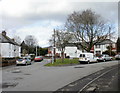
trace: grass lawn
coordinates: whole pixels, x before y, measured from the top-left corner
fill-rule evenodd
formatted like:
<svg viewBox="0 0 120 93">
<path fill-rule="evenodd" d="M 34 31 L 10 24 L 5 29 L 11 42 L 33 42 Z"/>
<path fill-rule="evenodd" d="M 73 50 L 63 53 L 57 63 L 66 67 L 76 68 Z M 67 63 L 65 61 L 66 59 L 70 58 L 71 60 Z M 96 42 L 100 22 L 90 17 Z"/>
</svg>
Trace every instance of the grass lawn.
<svg viewBox="0 0 120 93">
<path fill-rule="evenodd" d="M 66 58 L 65 58 L 63 63 L 62 60 L 63 59 L 56 59 L 56 62 L 52 63 L 54 64 L 50 63 L 46 64 L 45 66 L 60 66 L 68 64 L 79 64 L 79 62 L 77 58 L 75 59 L 70 59 Z"/>
</svg>

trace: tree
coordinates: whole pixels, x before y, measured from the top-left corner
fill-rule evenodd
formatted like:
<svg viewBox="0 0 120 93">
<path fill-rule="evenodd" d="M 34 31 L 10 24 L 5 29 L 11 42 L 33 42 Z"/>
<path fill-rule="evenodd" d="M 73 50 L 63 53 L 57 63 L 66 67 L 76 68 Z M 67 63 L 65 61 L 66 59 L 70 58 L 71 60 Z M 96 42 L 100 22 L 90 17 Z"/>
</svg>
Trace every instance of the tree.
<svg viewBox="0 0 120 93">
<path fill-rule="evenodd" d="M 24 42 L 25 40 L 25 43 L 28 47 L 28 53 L 30 54 L 31 53 L 35 53 L 35 47 L 37 44 L 37 40 L 34 36 L 30 35 L 28 35 L 27 37 L 26 35 Z"/>
<path fill-rule="evenodd" d="M 46 48 L 42 48 L 38 46 L 37 50 L 38 52 L 38 56 L 42 56 L 40 55 L 44 56 L 48 53 L 48 49 Z"/>
<path fill-rule="evenodd" d="M 36 46 L 37 44 L 37 40 L 34 36 L 30 35 L 29 35 L 25 37 L 25 44 L 29 46 Z"/>
<path fill-rule="evenodd" d="M 107 54 L 111 56 L 115 56 L 116 53 L 113 51 L 112 50 L 113 46 L 112 48 L 112 45 L 108 46 L 107 45 L 107 50 L 102 53 L 103 54 Z"/>
<path fill-rule="evenodd" d="M 20 46 L 21 42 L 21 38 L 18 36 L 14 36 L 14 38 L 13 38 L 15 42 L 19 44 Z"/>
<path fill-rule="evenodd" d="M 106 22 L 102 20 L 101 16 L 97 14 L 90 9 L 86 10 L 85 10 L 81 12 L 75 12 L 69 15 L 67 19 L 65 27 L 66 27 L 68 31 L 74 32 L 74 35 L 77 41 L 81 43 L 78 43 L 81 45 L 82 49 L 86 50 L 86 51 L 90 52 L 91 49 L 96 43 L 101 42 L 107 38 L 110 34 L 112 34 L 114 33 L 110 31 L 112 28 L 112 26 L 111 26 Z"/>
<path fill-rule="evenodd" d="M 69 32 L 65 31 L 60 30 L 62 31 L 58 30 L 56 30 L 55 33 L 56 34 L 53 34 L 51 39 L 50 40 L 50 41 L 53 45 L 54 41 L 54 35 L 55 35 L 55 43 L 56 47 L 60 49 L 61 50 L 61 54 L 62 62 L 64 62 L 64 56 L 65 46 L 72 40 L 73 36 L 74 35 Z"/>
<path fill-rule="evenodd" d="M 117 53 L 120 53 L 120 37 L 118 37 L 117 41 L 116 45 L 117 43 Z"/>
</svg>

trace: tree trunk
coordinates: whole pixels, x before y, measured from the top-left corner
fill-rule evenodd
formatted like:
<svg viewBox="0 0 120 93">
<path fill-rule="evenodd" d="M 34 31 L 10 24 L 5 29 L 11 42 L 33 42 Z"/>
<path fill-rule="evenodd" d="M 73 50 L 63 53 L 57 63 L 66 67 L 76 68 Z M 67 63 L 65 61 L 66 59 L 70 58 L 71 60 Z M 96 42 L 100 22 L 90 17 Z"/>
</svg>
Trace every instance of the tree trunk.
<svg viewBox="0 0 120 93">
<path fill-rule="evenodd" d="M 63 48 L 61 52 L 62 64 L 64 61 L 64 53 Z"/>
</svg>

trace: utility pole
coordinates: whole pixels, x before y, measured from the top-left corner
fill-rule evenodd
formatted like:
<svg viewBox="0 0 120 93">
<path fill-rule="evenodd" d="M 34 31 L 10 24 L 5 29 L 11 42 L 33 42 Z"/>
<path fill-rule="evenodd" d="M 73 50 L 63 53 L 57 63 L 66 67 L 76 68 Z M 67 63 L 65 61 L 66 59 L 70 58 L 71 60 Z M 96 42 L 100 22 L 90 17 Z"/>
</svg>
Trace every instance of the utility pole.
<svg viewBox="0 0 120 93">
<path fill-rule="evenodd" d="M 110 57 L 111 55 L 112 49 L 112 45 L 110 41 L 109 45 L 110 51 Z M 110 37 L 111 28 L 109 26 L 109 38 L 111 42 L 111 35 Z"/>
<path fill-rule="evenodd" d="M 37 44 L 36 46 L 36 57 L 37 55 Z"/>
<path fill-rule="evenodd" d="M 56 50 L 55 39 L 55 28 L 54 31 L 54 48 L 53 46 L 54 50 L 54 62 L 56 62 Z"/>
</svg>

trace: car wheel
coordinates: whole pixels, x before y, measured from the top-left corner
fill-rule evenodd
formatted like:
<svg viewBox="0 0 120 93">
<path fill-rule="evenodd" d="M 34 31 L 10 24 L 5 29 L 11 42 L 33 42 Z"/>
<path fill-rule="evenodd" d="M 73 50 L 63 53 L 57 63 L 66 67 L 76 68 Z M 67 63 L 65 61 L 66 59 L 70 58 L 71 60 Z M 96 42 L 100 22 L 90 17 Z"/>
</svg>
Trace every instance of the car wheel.
<svg viewBox="0 0 120 93">
<path fill-rule="evenodd" d="M 91 61 L 86 62 L 89 64 L 90 62 Z"/>
<path fill-rule="evenodd" d="M 25 65 L 26 67 L 27 65 L 27 61 Z"/>
<path fill-rule="evenodd" d="M 105 62 L 107 60 L 104 59 L 103 61 Z"/>
</svg>

